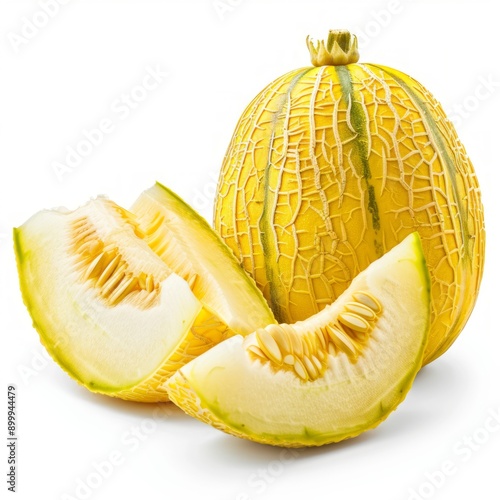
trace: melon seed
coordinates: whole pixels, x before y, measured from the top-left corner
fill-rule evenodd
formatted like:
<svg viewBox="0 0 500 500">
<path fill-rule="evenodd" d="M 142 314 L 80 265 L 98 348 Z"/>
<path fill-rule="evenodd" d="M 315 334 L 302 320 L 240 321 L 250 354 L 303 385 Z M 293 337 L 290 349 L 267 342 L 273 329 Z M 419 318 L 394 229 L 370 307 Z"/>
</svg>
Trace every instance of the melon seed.
<svg viewBox="0 0 500 500">
<path fill-rule="evenodd" d="M 129 294 L 134 288 L 137 284 L 137 278 L 130 274 L 127 278 L 123 279 L 119 286 L 114 291 L 109 298 L 109 302 L 113 305 L 119 302 Z"/>
<path fill-rule="evenodd" d="M 248 351 L 257 356 L 266 360 L 267 360 L 267 357 L 263 351 L 258 346 L 254 344 L 250 344 L 247 348 Z"/>
<path fill-rule="evenodd" d="M 381 306 L 377 299 L 376 299 L 370 294 L 366 292 L 357 292 L 353 294 L 353 298 L 357 301 L 365 305 L 373 310 L 378 315 L 382 310 Z"/>
<path fill-rule="evenodd" d="M 373 309 L 361 303 L 357 302 L 347 302 L 345 306 L 346 311 L 354 313 L 362 317 L 367 320 L 371 321 L 376 319 L 376 315 Z"/>
<path fill-rule="evenodd" d="M 162 224 L 164 220 L 164 216 L 160 213 L 158 212 L 149 224 L 145 232 L 147 235 L 151 235 L 157 231 L 160 227 Z"/>
<path fill-rule="evenodd" d="M 321 373 L 322 369 L 323 369 L 323 365 L 322 364 L 319 360 L 315 355 L 312 355 L 311 358 L 311 360 L 316 367 L 319 372 Z"/>
<path fill-rule="evenodd" d="M 188 278 L 187 282 L 190 288 L 193 290 L 195 284 L 198 278 L 198 274 L 195 273 Z"/>
<path fill-rule="evenodd" d="M 85 281 L 93 278 L 99 275 L 106 260 L 107 253 L 100 253 L 92 262 L 88 267 L 85 273 L 83 278 Z"/>
<path fill-rule="evenodd" d="M 145 282 L 146 287 L 145 287 L 147 291 L 151 293 L 154 289 L 155 288 L 154 279 L 152 275 L 148 275 L 146 279 L 146 284 Z"/>
<path fill-rule="evenodd" d="M 369 331 L 370 327 L 369 323 L 365 320 L 356 314 L 352 313 L 345 312 L 338 315 L 338 320 L 344 325 L 350 328 L 355 331 L 364 333 Z"/>
<path fill-rule="evenodd" d="M 310 359 L 306 356 L 302 357 L 302 361 L 305 367 L 310 378 L 314 380 L 319 375 L 317 370 Z"/>
<path fill-rule="evenodd" d="M 261 328 L 256 331 L 256 336 L 259 346 L 266 355 L 273 361 L 278 364 L 282 364 L 282 355 L 280 349 L 278 345 L 271 334 L 265 329 Z"/>
<path fill-rule="evenodd" d="M 327 325 L 326 329 L 333 343 L 338 347 L 344 351 L 347 350 L 347 354 L 355 357 L 358 355 L 358 351 L 354 343 L 350 337 L 343 331 L 339 328 L 331 325 Z"/>
<path fill-rule="evenodd" d="M 316 336 L 319 341 L 320 344 L 322 349 L 325 350 L 327 349 L 327 343 L 323 333 L 321 329 L 319 327 L 316 331 Z"/>
<path fill-rule="evenodd" d="M 291 351 L 295 356 L 302 357 L 303 353 L 303 349 L 302 342 L 299 335 L 291 325 L 281 324 L 280 326 L 287 335 L 291 345 Z"/>
<path fill-rule="evenodd" d="M 85 227 L 77 233 L 73 242 L 76 246 L 78 246 L 82 244 L 87 237 L 93 235 L 95 232 L 94 228 L 90 225 L 87 227 Z"/>
<path fill-rule="evenodd" d="M 121 281 L 125 275 L 125 265 L 121 265 L 107 282 L 104 286 L 101 291 L 102 297 L 106 297 L 111 294 L 111 293 L 118 285 Z"/>
<path fill-rule="evenodd" d="M 121 259 L 121 258 L 120 254 L 117 254 L 106 267 L 103 272 L 100 276 L 97 281 L 96 286 L 100 287 L 104 285 L 115 270 L 119 263 Z"/>
<path fill-rule="evenodd" d="M 296 374 L 304 381 L 308 379 L 308 376 L 306 370 L 304 366 L 301 362 L 300 360 L 296 359 L 294 365 L 294 369 Z"/>
</svg>

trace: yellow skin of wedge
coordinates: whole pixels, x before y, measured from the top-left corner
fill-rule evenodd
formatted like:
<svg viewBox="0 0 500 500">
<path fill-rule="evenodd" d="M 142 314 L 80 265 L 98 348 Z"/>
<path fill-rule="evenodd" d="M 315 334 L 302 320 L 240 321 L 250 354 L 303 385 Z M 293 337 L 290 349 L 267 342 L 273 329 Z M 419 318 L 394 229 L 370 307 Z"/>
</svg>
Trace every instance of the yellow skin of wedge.
<svg viewBox="0 0 500 500">
<path fill-rule="evenodd" d="M 355 276 L 415 230 L 420 234 L 432 282 L 432 326 L 424 364 L 434 360 L 448 349 L 465 325 L 475 304 L 483 271 L 485 240 L 483 212 L 478 183 L 472 164 L 441 106 L 425 87 L 405 73 L 378 65 L 356 63 L 357 57 L 342 53 L 341 64 L 332 65 L 338 54 L 330 56 L 322 45 L 320 57 L 313 54 L 314 66 L 297 69 L 275 80 L 260 92 L 244 111 L 236 127 L 222 165 L 214 214 L 214 226 L 262 291 L 279 322 L 291 322 L 308 318 L 332 302 L 345 291 Z"/>
<path fill-rule="evenodd" d="M 259 346 L 265 350 L 261 341 L 263 329 L 245 338 L 233 337 L 181 368 L 166 384 L 170 399 L 188 414 L 227 433 L 264 444 L 288 447 L 319 446 L 356 436 L 379 425 L 405 398 L 421 365 L 428 337 L 430 312 L 430 282 L 419 238 L 414 233 L 389 253 L 356 277 L 350 287 L 336 302 L 307 320 L 292 325 L 296 336 L 303 340 L 306 336 L 309 360 L 313 351 L 317 354 L 316 362 L 323 367 L 304 380 L 286 364 L 284 355 L 293 351 L 290 347 L 280 355 L 279 350 L 271 356 L 255 357 L 249 349 Z M 360 341 L 350 336 L 360 351 L 359 356 L 347 359 L 345 351 L 325 349 L 325 342 L 310 342 L 314 335 L 320 335 L 326 325 L 337 326 L 340 315 L 360 291 L 372 293 L 382 305 L 377 320 L 367 339 Z M 279 327 L 270 325 L 266 330 L 269 335 Z M 304 358 L 295 347 L 295 355 Z"/>
</svg>

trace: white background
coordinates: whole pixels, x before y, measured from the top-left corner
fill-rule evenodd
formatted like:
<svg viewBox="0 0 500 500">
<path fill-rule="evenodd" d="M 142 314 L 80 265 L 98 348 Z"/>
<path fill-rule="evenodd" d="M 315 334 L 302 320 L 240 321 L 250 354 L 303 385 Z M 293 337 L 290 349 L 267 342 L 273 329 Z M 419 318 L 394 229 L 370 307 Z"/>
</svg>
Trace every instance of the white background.
<svg viewBox="0 0 500 500">
<path fill-rule="evenodd" d="M 6 435 L 6 388 L 9 383 L 17 384 L 18 400 L 19 467 L 17 499 L 83 498 L 85 491 L 77 489 L 80 480 L 92 482 L 87 498 L 210 499 L 223 500 L 328 498 L 377 500 L 499 498 L 500 430 L 486 426 L 490 412 L 500 413 L 499 329 L 492 312 L 498 309 L 499 154 L 500 75 L 498 15 L 495 2 L 383 0 L 374 2 L 289 0 L 260 2 L 254 0 L 144 1 L 69 1 L 42 28 L 25 28 L 29 20 L 45 21 L 36 1 L 2 0 L 0 10 L 0 239 L 2 414 L 0 437 Z M 282 73 L 309 64 L 305 36 L 324 37 L 329 28 L 350 28 L 361 38 L 361 61 L 384 64 L 405 71 L 427 85 L 453 117 L 476 168 L 483 192 L 488 236 L 486 269 L 478 304 L 468 325 L 450 351 L 420 373 L 405 403 L 378 428 L 350 441 L 294 454 L 230 437 L 188 417 L 171 405 L 144 405 L 122 402 L 91 394 L 71 380 L 51 361 L 47 361 L 18 290 L 10 230 L 40 209 L 64 205 L 72 208 L 103 192 L 125 207 L 157 179 L 170 186 L 211 221 L 211 206 L 218 170 L 237 118 L 256 93 Z M 64 162 L 68 147 L 77 147 L 87 131 L 97 127 L 103 118 L 111 121 L 113 128 L 79 165 L 59 179 L 53 169 L 54 162 Z M 148 68 L 168 73 L 154 90 L 137 90 Z M 122 458 L 107 477 L 97 476 L 95 466 L 111 456 Z M 143 101 L 124 109 L 120 99 L 132 92 Z M 7 470 L 7 447 L 1 446 L 2 479 Z M 443 478 L 438 472 L 446 461 L 453 472 Z M 8 486 L 1 480 L 2 497 Z"/>
</svg>

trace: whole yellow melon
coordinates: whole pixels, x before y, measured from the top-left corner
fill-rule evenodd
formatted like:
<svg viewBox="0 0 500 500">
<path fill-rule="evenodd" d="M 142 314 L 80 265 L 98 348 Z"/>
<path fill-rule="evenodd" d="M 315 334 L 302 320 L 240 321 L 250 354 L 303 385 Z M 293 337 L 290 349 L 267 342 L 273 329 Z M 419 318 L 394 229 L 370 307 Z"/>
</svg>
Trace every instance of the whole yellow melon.
<svg viewBox="0 0 500 500">
<path fill-rule="evenodd" d="M 418 82 L 402 72 L 376 64 L 359 64 L 356 37 L 345 31 L 331 31 L 326 42 L 308 42 L 313 66 L 293 70 L 272 82 L 256 96 L 243 113 L 237 125 L 222 166 L 215 208 L 215 227 L 263 292 L 279 322 L 289 323 L 308 318 L 330 304 L 348 287 L 355 276 L 414 231 L 419 231 L 431 277 L 431 330 L 424 361 L 428 363 L 445 352 L 463 328 L 475 304 L 483 269 L 485 238 L 483 211 L 478 183 L 472 164 L 451 123 L 434 97 Z"/>
</svg>

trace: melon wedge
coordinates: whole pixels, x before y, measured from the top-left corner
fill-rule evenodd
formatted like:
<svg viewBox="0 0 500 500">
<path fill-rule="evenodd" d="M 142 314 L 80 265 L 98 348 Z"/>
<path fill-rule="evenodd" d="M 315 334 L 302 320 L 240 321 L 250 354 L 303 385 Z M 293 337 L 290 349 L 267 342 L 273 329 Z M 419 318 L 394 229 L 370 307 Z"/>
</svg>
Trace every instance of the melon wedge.
<svg viewBox="0 0 500 500">
<path fill-rule="evenodd" d="M 65 371 L 90 390 L 125 399 L 150 402 L 169 400 L 163 384 L 179 367 L 235 333 L 219 315 L 197 297 L 190 287 L 193 283 L 176 274 L 150 247 L 136 216 L 107 199 L 99 198 L 74 211 L 63 210 L 41 211 L 13 232 L 22 294 L 42 342 L 52 356 Z M 263 306 L 258 314 L 249 319 L 239 333 L 246 333 L 267 324 L 272 316 L 267 306 Z M 247 276 L 241 270 L 241 282 L 249 289 Z M 255 303 L 265 303 L 257 289 Z M 233 272 L 232 278 L 236 287 L 238 282 Z"/>
<path fill-rule="evenodd" d="M 151 248 L 172 270 L 190 283 L 193 292 L 202 303 L 217 313 L 221 319 L 233 332 L 245 335 L 276 321 L 266 301 L 254 282 L 241 267 L 229 248 L 201 216 L 172 191 L 158 182 L 154 186 L 142 193 L 131 208 L 144 235 L 144 240 Z"/>
<path fill-rule="evenodd" d="M 290 325 L 270 325 L 246 337 L 236 336 L 228 339 L 186 365 L 167 381 L 166 386 L 170 399 L 187 413 L 228 433 L 262 443 L 289 447 L 316 446 L 353 437 L 378 425 L 401 403 L 411 386 L 415 376 L 421 366 L 428 335 L 430 307 L 429 277 L 418 235 L 414 233 L 356 277 L 349 288 L 331 305 L 307 320 Z"/>
</svg>

